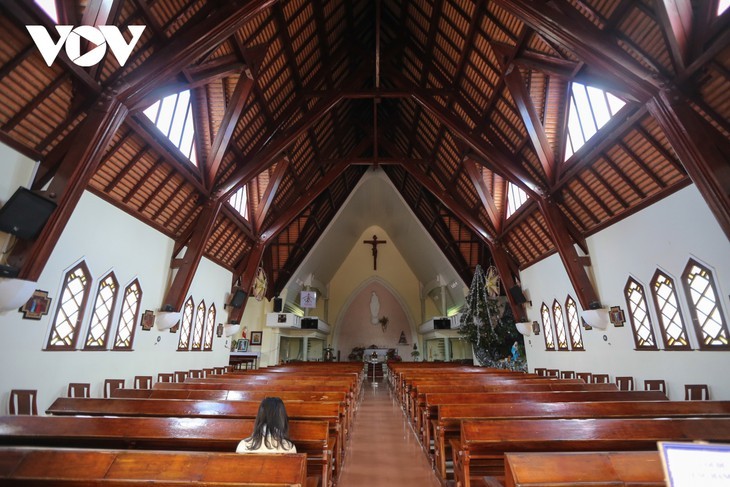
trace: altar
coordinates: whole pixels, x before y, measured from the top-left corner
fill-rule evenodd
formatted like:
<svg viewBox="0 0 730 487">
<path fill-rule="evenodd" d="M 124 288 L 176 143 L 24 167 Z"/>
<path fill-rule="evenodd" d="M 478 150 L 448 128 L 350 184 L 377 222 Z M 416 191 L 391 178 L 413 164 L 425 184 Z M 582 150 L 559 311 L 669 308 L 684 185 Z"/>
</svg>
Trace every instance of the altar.
<svg viewBox="0 0 730 487">
<path fill-rule="evenodd" d="M 368 363 L 373 362 L 377 362 L 382 363 L 387 361 L 387 357 L 388 351 L 394 349 L 384 348 L 366 348 L 363 352 L 363 361 Z M 375 356 L 372 355 L 375 354 Z"/>
</svg>

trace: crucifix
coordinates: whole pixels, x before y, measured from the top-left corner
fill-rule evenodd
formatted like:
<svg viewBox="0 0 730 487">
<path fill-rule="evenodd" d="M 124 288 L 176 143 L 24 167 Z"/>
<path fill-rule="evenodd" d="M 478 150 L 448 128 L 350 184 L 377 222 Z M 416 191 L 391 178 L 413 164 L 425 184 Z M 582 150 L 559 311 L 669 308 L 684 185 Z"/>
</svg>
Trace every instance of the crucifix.
<svg viewBox="0 0 730 487">
<path fill-rule="evenodd" d="M 377 270 L 377 245 L 388 243 L 384 240 L 378 240 L 376 235 L 373 235 L 373 240 L 364 240 L 363 243 L 372 245 L 373 266 L 373 270 Z"/>
</svg>

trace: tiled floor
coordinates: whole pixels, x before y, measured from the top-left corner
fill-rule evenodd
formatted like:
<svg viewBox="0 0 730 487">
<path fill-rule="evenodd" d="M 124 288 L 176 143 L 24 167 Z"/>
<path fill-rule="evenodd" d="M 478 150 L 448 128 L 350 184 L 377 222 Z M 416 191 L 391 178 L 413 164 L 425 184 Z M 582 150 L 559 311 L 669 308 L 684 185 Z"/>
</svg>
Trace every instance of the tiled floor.
<svg viewBox="0 0 730 487">
<path fill-rule="evenodd" d="M 440 483 L 437 479 L 411 428 L 397 403 L 391 398 L 387 384 L 381 380 L 377 387 L 372 386 L 369 380 L 364 383 L 364 397 L 355 419 L 351 436 L 347 449 L 346 460 L 338 482 L 339 487 L 361 487 L 398 486 L 439 487 Z"/>
</svg>

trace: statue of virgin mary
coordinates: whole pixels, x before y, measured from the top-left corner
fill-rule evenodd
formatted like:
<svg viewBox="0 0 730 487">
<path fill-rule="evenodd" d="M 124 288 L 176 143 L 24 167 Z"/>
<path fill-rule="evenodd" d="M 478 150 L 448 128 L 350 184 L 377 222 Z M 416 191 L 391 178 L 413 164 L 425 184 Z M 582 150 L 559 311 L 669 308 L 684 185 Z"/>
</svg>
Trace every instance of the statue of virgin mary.
<svg viewBox="0 0 730 487">
<path fill-rule="evenodd" d="M 372 290 L 370 304 L 371 320 L 371 324 L 376 325 L 379 323 L 379 316 L 378 318 L 380 306 L 379 299 L 374 290 L 373 292 Z"/>
</svg>

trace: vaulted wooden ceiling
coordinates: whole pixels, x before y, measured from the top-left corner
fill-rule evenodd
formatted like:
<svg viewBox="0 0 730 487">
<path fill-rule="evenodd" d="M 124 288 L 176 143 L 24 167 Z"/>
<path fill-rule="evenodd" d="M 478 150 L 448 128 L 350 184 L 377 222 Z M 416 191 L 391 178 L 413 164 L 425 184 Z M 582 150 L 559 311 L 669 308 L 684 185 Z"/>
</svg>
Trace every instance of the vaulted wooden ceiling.
<svg viewBox="0 0 730 487">
<path fill-rule="evenodd" d="M 50 187 L 61 201 L 60 213 L 75 204 L 72 183 L 89 190 L 176 240 L 176 253 L 187 247 L 184 259 L 174 259 L 171 267 L 182 267 L 197 252 L 233 271 L 247 286 L 260 262 L 270 277 L 269 296 L 280 291 L 368 168 L 380 165 L 466 283 L 477 264 L 496 263 L 508 285 L 517 270 L 558 251 L 569 268 L 575 244 L 586 253 L 585 237 L 695 181 L 725 231 L 730 236 L 730 177 L 727 172 L 730 107 L 730 52 L 727 13 L 717 18 L 717 2 L 681 0 L 249 0 L 80 0 L 59 2 L 59 23 L 148 27 L 123 69 L 110 54 L 97 67 L 79 68 L 63 54 L 47 68 L 24 25 L 52 23 L 34 3 L 0 0 L 0 140 L 41 162 L 32 188 Z M 574 80 L 608 90 L 628 103 L 595 137 L 565 161 L 564 153 L 570 82 Z M 198 167 L 193 166 L 140 112 L 154 101 L 182 89 L 192 90 Z M 41 271 L 30 268 L 48 252 L 32 241 L 16 250 L 16 262 L 28 277 Z M 506 217 L 508 181 L 525 190 L 530 200 L 511 217 Z M 225 201 L 242 185 L 247 186 L 249 220 L 240 217 Z M 580 287 L 579 269 L 568 269 L 571 279 Z M 48 226 L 64 225 L 60 216 Z"/>
</svg>

